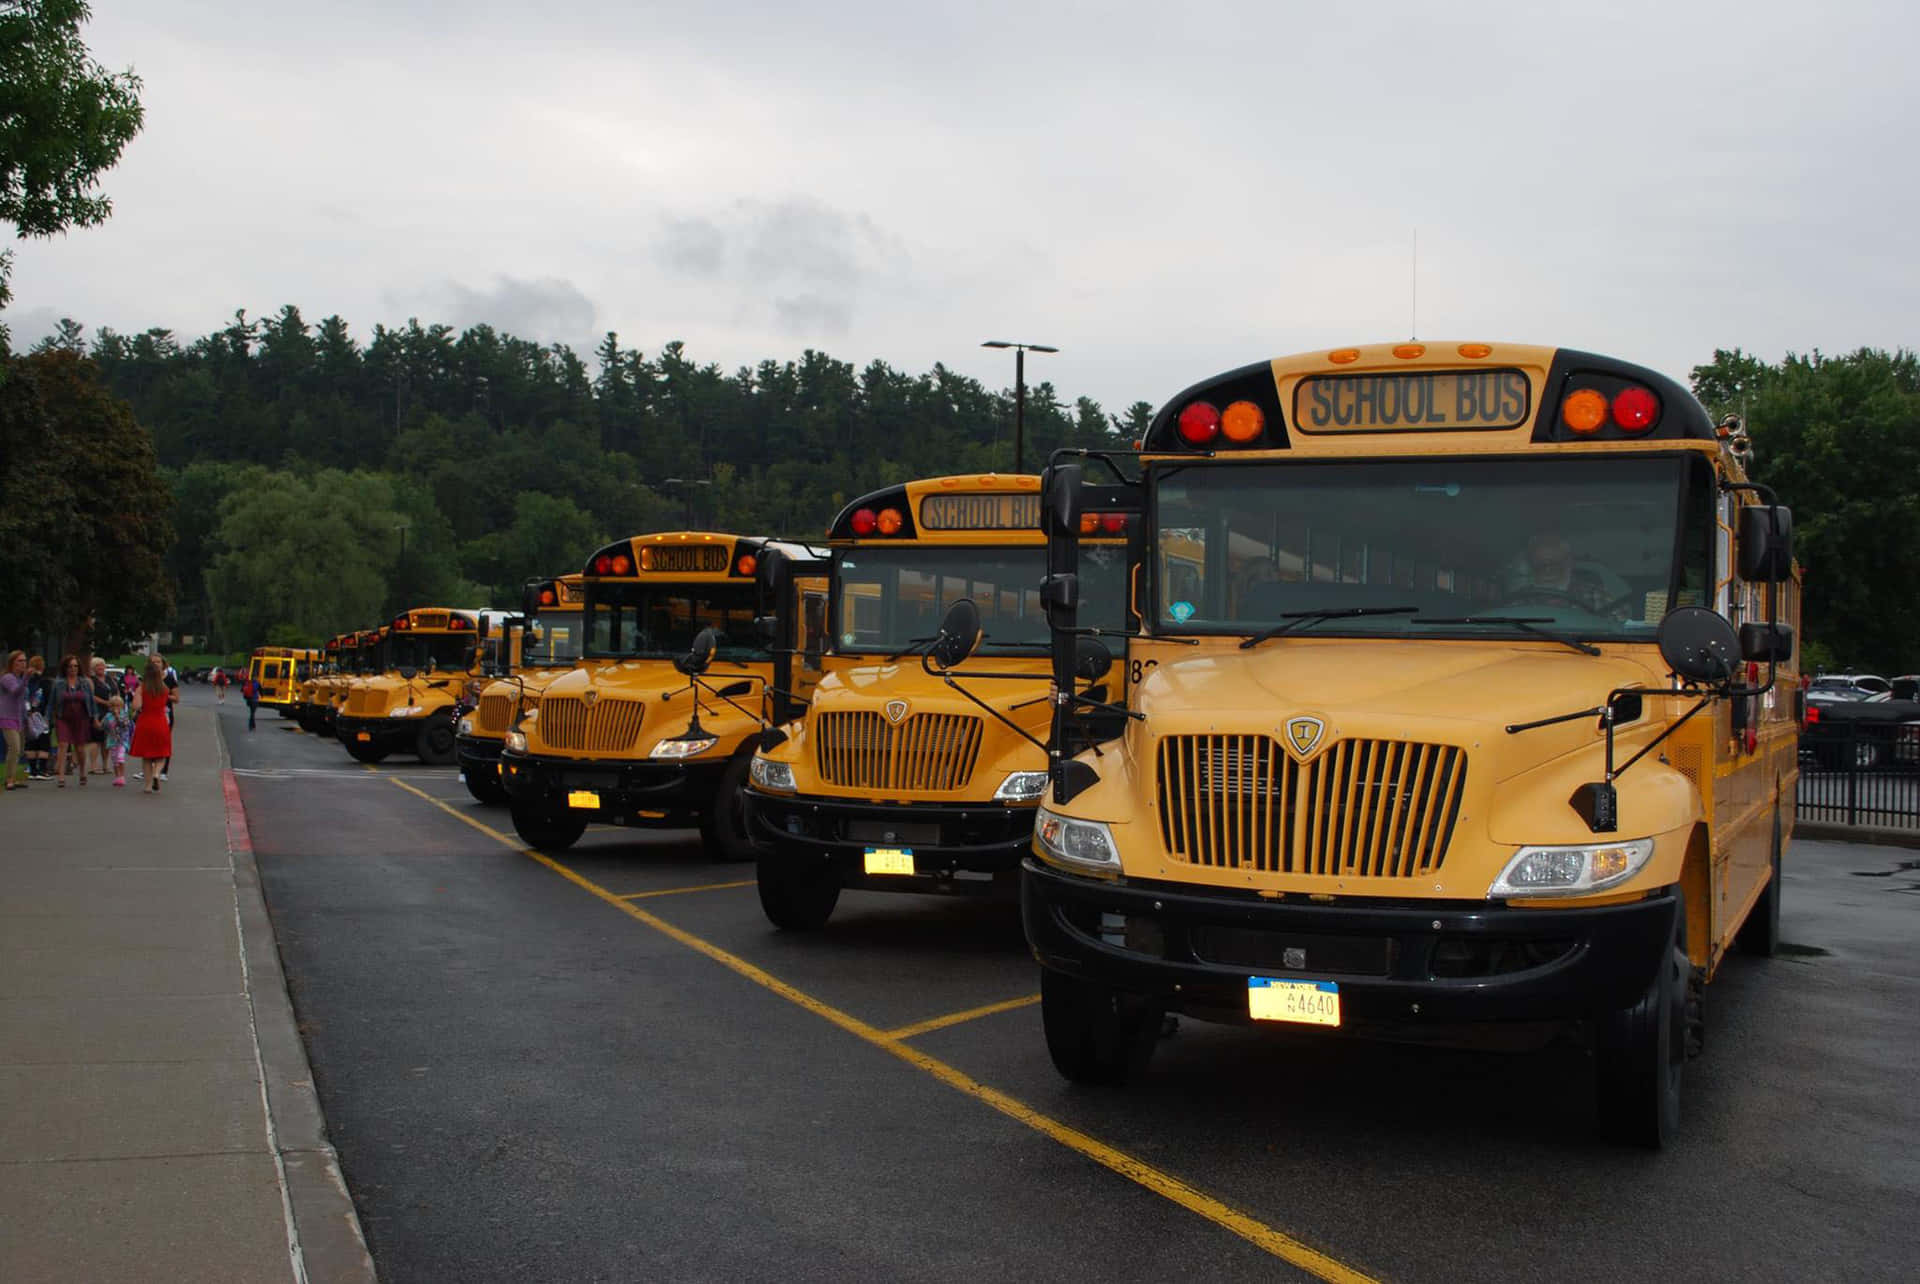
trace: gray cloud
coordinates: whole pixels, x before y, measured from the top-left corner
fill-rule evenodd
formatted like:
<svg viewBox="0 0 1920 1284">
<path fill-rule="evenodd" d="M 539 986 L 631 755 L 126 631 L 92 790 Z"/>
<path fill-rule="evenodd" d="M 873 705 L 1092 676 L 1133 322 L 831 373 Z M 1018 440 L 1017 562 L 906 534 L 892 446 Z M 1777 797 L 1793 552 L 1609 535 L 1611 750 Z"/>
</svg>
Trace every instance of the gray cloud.
<svg viewBox="0 0 1920 1284">
<path fill-rule="evenodd" d="M 477 290 L 457 282 L 447 282 L 440 292 L 440 306 L 432 315 L 460 328 L 482 322 L 520 337 L 577 342 L 579 337 L 596 333 L 599 312 L 594 303 L 570 281 L 551 277 L 528 281 L 501 275 L 491 289 Z"/>
<path fill-rule="evenodd" d="M 722 269 L 726 251 L 726 234 L 712 220 L 702 217 L 670 220 L 657 251 L 659 259 L 669 270 L 681 275 L 699 278 L 709 278 L 717 275 Z"/>
<path fill-rule="evenodd" d="M 851 300 L 829 298 L 815 293 L 774 299 L 772 303 L 776 325 L 781 332 L 797 337 L 816 335 L 839 336 L 848 332 L 852 318 Z"/>
</svg>

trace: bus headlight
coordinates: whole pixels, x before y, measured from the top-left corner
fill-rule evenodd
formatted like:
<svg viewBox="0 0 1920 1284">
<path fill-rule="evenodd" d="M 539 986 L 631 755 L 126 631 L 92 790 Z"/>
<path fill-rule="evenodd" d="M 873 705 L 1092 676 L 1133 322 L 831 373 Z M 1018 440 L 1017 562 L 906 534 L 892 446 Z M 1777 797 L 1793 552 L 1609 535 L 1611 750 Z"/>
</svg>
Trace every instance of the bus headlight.
<svg viewBox="0 0 1920 1284">
<path fill-rule="evenodd" d="M 464 716 L 459 719 L 457 726 L 457 734 L 464 736 L 470 736 L 473 732 L 473 720 L 471 716 Z"/>
<path fill-rule="evenodd" d="M 416 706 L 401 706 L 390 710 L 387 716 L 395 718 L 403 718 L 413 716 L 421 712 L 420 708 Z"/>
<path fill-rule="evenodd" d="M 504 746 L 507 751 L 523 754 L 527 752 L 527 736 L 519 730 L 512 730 L 505 735 Z"/>
<path fill-rule="evenodd" d="M 750 775 L 753 785 L 764 790 L 782 792 L 796 792 L 796 787 L 792 766 L 786 763 L 772 761 L 756 755 L 750 762 Z"/>
<path fill-rule="evenodd" d="M 1037 800 L 1042 797 L 1049 782 L 1049 773 L 1045 771 L 1017 771 L 1007 775 L 994 794 L 994 800 L 1004 802 L 1021 802 Z"/>
<path fill-rule="evenodd" d="M 1051 860 L 1072 867 L 1103 872 L 1119 872 L 1120 860 L 1108 824 L 1063 817 L 1042 806 L 1037 813 L 1034 834 L 1042 853 Z"/>
<path fill-rule="evenodd" d="M 696 756 L 709 750 L 717 744 L 717 737 L 701 737 L 692 739 L 668 739 L 656 743 L 650 752 L 650 757 L 658 759 L 680 759 Z"/>
<path fill-rule="evenodd" d="M 1610 843 L 1572 846 L 1527 846 L 1518 851 L 1489 889 L 1488 897 L 1535 897 L 1585 895 L 1622 883 L 1640 871 L 1652 855 L 1655 840 L 1647 838 Z"/>
</svg>

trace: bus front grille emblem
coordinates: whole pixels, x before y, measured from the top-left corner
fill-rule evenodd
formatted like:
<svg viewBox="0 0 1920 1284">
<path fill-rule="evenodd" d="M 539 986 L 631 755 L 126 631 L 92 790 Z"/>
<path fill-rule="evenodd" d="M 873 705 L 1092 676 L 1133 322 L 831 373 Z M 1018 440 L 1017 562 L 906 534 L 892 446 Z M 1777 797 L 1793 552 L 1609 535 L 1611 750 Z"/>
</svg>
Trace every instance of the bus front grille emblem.
<svg viewBox="0 0 1920 1284">
<path fill-rule="evenodd" d="M 907 701 L 898 699 L 887 701 L 884 707 L 885 714 L 890 723 L 899 724 L 907 714 L 909 706 Z"/>
<path fill-rule="evenodd" d="M 598 698 L 598 693 L 596 689 L 589 687 L 582 693 L 582 702 L 585 707 L 591 708 Z"/>
<path fill-rule="evenodd" d="M 1309 716 L 1296 716 L 1287 720 L 1284 725 L 1284 742 L 1290 754 L 1300 761 L 1304 761 L 1311 756 L 1320 745 L 1325 731 L 1325 724 L 1320 718 Z"/>
</svg>

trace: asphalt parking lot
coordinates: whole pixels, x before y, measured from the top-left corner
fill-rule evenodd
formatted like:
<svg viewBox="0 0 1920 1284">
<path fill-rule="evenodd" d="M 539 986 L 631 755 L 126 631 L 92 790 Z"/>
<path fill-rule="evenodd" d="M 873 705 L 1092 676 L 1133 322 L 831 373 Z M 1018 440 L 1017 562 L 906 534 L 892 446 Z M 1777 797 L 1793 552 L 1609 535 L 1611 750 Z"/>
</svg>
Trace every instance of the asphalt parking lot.
<svg viewBox="0 0 1920 1284">
<path fill-rule="evenodd" d="M 1682 1139 L 1661 1155 L 1607 1149 L 1593 1139 L 1590 1059 L 1566 1040 L 1525 1052 L 1462 1051 L 1180 1023 L 1142 1083 L 1116 1092 L 1073 1087 L 1054 1074 L 1040 1035 L 1036 976 L 1011 905 L 850 892 L 820 935 L 776 933 L 758 910 L 750 866 L 707 863 L 690 833 L 595 832 L 557 861 L 525 852 L 502 811 L 475 805 L 452 773 L 396 759 L 372 771 L 271 715 L 249 736 L 231 701 L 222 713 L 277 936 L 332 1138 L 384 1279 L 1275 1278 L 1435 1280 L 1641 1277 L 1681 1271 L 1711 1279 L 1908 1278 L 1920 1241 L 1920 1112 L 1914 1097 L 1920 884 L 1908 851 L 1831 843 L 1798 843 L 1788 861 L 1785 957 L 1729 960 L 1709 992 L 1707 1054 L 1689 1067 Z"/>
</svg>

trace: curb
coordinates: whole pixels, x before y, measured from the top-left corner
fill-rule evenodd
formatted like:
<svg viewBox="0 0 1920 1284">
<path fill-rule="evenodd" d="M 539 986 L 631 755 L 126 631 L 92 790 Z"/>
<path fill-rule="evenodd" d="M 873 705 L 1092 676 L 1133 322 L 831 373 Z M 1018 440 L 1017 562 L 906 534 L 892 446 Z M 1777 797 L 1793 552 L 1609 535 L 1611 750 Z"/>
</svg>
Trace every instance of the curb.
<svg viewBox="0 0 1920 1284">
<path fill-rule="evenodd" d="M 1796 819 L 1793 830 L 1793 836 L 1812 839 L 1849 842 L 1910 848 L 1920 848 L 1920 830 L 1848 825 L 1825 822 L 1812 822 Z"/>
<path fill-rule="evenodd" d="M 327 1139 L 325 1122 L 297 1025 L 264 899 L 247 823 L 222 726 L 215 714 L 229 851 L 235 886 L 237 916 L 270 1140 L 283 1175 L 289 1245 L 295 1279 L 376 1283 L 378 1278 L 334 1150 Z"/>
</svg>

